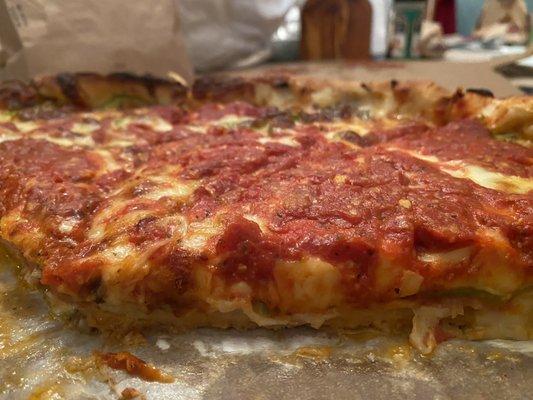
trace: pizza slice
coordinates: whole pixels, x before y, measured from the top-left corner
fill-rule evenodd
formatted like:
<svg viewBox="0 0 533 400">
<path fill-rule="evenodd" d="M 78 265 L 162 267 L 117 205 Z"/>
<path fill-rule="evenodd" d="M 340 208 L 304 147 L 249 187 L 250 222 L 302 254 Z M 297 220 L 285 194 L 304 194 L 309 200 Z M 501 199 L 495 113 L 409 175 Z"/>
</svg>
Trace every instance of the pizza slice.
<svg viewBox="0 0 533 400">
<path fill-rule="evenodd" d="M 201 326 L 248 328 L 258 326 L 277 328 L 304 324 L 349 329 L 370 326 L 387 332 L 410 331 L 411 342 L 423 352 L 430 352 L 438 342 L 453 337 L 474 339 L 495 338 L 527 339 L 533 337 L 533 155 L 529 143 L 533 100 L 527 97 L 496 100 L 484 93 L 449 93 L 433 84 L 392 82 L 369 84 L 318 80 L 300 76 L 262 75 L 258 77 L 202 79 L 188 92 L 179 84 L 121 75 L 106 77 L 86 74 L 40 79 L 27 86 L 11 83 L 0 90 L 0 233 L 4 246 L 23 263 L 23 278 L 46 289 L 45 294 L 55 308 L 81 312 L 91 325 L 104 329 L 127 329 L 157 325 L 183 329 Z"/>
</svg>

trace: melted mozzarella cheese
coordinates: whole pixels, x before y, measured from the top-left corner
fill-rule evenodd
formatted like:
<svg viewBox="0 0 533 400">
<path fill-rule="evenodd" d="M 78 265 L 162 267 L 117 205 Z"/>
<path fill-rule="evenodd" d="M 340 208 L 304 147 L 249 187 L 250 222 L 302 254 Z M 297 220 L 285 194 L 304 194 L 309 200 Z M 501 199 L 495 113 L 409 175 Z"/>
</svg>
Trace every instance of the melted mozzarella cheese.
<svg viewBox="0 0 533 400">
<path fill-rule="evenodd" d="M 463 313 L 462 306 L 451 308 L 445 307 L 423 306 L 415 310 L 412 330 L 409 337 L 411 344 L 425 354 L 431 353 L 438 343 L 435 336 L 435 329 L 441 319 L 451 316 L 452 317 Z"/>
<path fill-rule="evenodd" d="M 70 129 L 71 131 L 72 132 L 84 135 L 88 135 L 97 130 L 100 128 L 100 124 L 98 122 L 94 121 L 95 122 L 75 122 Z"/>
<path fill-rule="evenodd" d="M 146 111 L 142 110 L 138 110 L 138 114 L 113 119 L 111 126 L 113 129 L 120 130 L 127 130 L 130 124 L 140 124 L 148 126 L 156 132 L 165 132 L 170 131 L 174 126 L 163 118 L 156 115 L 148 114 L 141 114 Z"/>
<path fill-rule="evenodd" d="M 202 251 L 205 247 L 209 239 L 221 233 L 222 227 L 217 224 L 213 219 L 207 219 L 200 222 L 193 222 L 188 225 L 185 236 L 183 238 L 180 244 L 184 249 L 195 252 Z"/>
<path fill-rule="evenodd" d="M 101 255 L 106 258 L 109 263 L 112 264 L 120 262 L 126 258 L 134 254 L 136 249 L 130 244 L 117 244 L 119 245 L 112 246 L 108 248 L 101 252 Z"/>
<path fill-rule="evenodd" d="M 95 148 L 92 153 L 96 153 L 100 158 L 103 163 L 102 172 L 103 173 L 105 174 L 111 172 L 121 169 L 122 169 L 122 167 L 119 162 L 116 161 L 113 156 L 108 150 Z"/>
<path fill-rule="evenodd" d="M 13 122 L 18 130 L 24 133 L 26 133 L 34 130 L 38 128 L 39 124 L 33 121 L 25 121 L 15 120 L 11 122 Z"/>
<path fill-rule="evenodd" d="M 355 133 L 360 136 L 366 136 L 370 131 L 372 127 L 371 123 L 357 118 L 354 118 L 348 121 L 337 121 L 326 125 L 329 131 L 326 135 L 327 138 L 332 140 L 336 139 L 339 133 L 347 131 L 351 131 Z"/>
<path fill-rule="evenodd" d="M 413 151 L 389 147 L 389 150 L 404 152 L 414 157 L 431 163 L 437 166 L 442 171 L 454 177 L 462 179 L 467 179 L 472 181 L 478 185 L 487 188 L 509 193 L 520 194 L 526 194 L 533 189 L 533 180 L 528 178 L 503 174 L 499 172 L 491 171 L 476 165 L 466 163 L 461 160 L 442 161 L 435 156 L 429 155 L 424 155 Z"/>
<path fill-rule="evenodd" d="M 288 310 L 292 312 L 313 311 L 319 310 L 323 311 L 337 304 L 340 300 L 340 293 L 339 288 L 341 277 L 339 269 L 329 263 L 314 257 L 310 257 L 301 261 L 293 262 L 281 261 L 277 263 L 274 272 L 274 278 L 276 282 L 278 297 L 279 295 L 279 307 L 283 310 Z"/>
<path fill-rule="evenodd" d="M 241 116 L 230 114 L 226 115 L 221 118 L 217 120 L 212 122 L 213 125 L 222 127 L 230 129 L 234 128 L 238 125 L 244 122 L 251 121 L 253 120 L 253 118 L 245 116 Z"/>
<path fill-rule="evenodd" d="M 441 170 L 455 177 L 465 179 L 469 179 L 481 186 L 510 193 L 521 194 L 525 194 L 532 190 L 533 190 L 533 180 L 531 179 L 511 175 L 507 175 L 497 172 L 490 171 L 478 166 L 466 164 L 460 161 L 450 161 L 442 164 Z"/>
<path fill-rule="evenodd" d="M 463 261 L 467 259 L 471 255 L 472 251 L 472 247 L 466 247 L 444 252 L 438 252 L 440 253 L 432 252 L 431 253 L 427 252 L 419 253 L 417 258 L 421 261 L 432 264 L 441 265 L 449 265 L 458 264 Z"/>
<path fill-rule="evenodd" d="M 292 137 L 288 136 L 284 136 L 282 137 L 278 137 L 274 138 L 270 137 L 262 137 L 258 139 L 258 142 L 262 144 L 271 143 L 277 143 L 282 144 L 293 147 L 297 147 L 301 145 Z"/>
<path fill-rule="evenodd" d="M 31 136 L 36 139 L 40 139 L 65 147 L 79 146 L 84 147 L 92 147 L 95 145 L 94 141 L 91 136 L 85 136 L 63 137 L 57 137 L 49 135 L 43 134 L 39 134 Z"/>
<path fill-rule="evenodd" d="M 7 141 L 20 139 L 20 135 L 9 131 L 0 131 L 0 143 Z"/>
<path fill-rule="evenodd" d="M 156 183 L 156 187 L 143 194 L 142 197 L 153 200 L 157 200 L 164 197 L 169 197 L 183 200 L 187 198 L 198 188 L 199 184 L 197 181 L 180 181 L 174 178 L 162 176 L 151 176 L 148 182 L 152 182 Z"/>
</svg>

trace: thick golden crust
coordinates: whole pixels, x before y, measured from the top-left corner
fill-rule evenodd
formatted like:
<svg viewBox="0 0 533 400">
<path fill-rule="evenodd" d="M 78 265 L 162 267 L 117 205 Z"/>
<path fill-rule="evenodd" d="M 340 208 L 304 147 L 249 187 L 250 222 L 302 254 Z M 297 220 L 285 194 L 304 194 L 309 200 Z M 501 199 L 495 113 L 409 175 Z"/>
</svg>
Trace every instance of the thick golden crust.
<svg viewBox="0 0 533 400">
<path fill-rule="evenodd" d="M 441 125 L 462 118 L 477 118 L 493 132 L 499 134 L 515 134 L 526 140 L 533 139 L 533 107 L 529 96 L 516 96 L 504 99 L 495 99 L 490 91 L 470 89 L 465 92 L 460 89 L 453 93 L 429 81 L 411 81 L 365 82 L 319 76 L 304 72 L 281 69 L 267 72 L 233 75 L 216 75 L 203 77 L 195 81 L 192 90 L 192 95 L 197 102 L 204 103 L 210 101 L 222 102 L 243 100 L 255 104 L 295 110 L 334 107 L 339 105 L 350 104 L 379 111 L 379 116 L 421 117 L 426 121 Z M 7 109 L 31 108 L 49 102 L 57 106 L 71 106 L 89 109 L 98 108 L 136 107 L 151 104 L 182 104 L 187 102 L 187 88 L 178 82 L 147 76 L 137 76 L 127 73 L 116 73 L 105 76 L 92 73 L 77 73 L 43 77 L 32 80 L 29 84 L 13 81 L 0 83 L 0 107 Z"/>
<path fill-rule="evenodd" d="M 449 93 L 432 83 L 400 82 L 368 83 L 335 81 L 302 76 L 266 76 L 199 80 L 189 96 L 180 85 L 116 75 L 105 77 L 81 74 L 36 80 L 29 86 L 5 85 L 0 97 L 7 111 L 0 111 L 0 237 L 19 250 L 28 263 L 26 276 L 51 289 L 54 297 L 73 302 L 96 321 L 121 312 L 141 325 L 164 321 L 172 325 L 263 326 L 289 326 L 301 324 L 342 326 L 373 325 L 394 326 L 413 319 L 413 342 L 426 352 L 441 337 L 467 335 L 446 326 L 448 319 L 468 320 L 469 333 L 490 313 L 516 315 L 515 333 L 499 333 L 489 326 L 478 337 L 527 337 L 531 331 L 527 311 L 512 302 L 533 284 L 533 158 L 529 147 L 496 140 L 483 123 L 497 136 L 510 130 L 526 139 L 532 101 L 528 98 L 494 99 L 485 93 Z M 137 107 L 132 98 L 163 105 Z"/>
<path fill-rule="evenodd" d="M 440 125 L 463 118 L 474 118 L 479 120 L 494 133 L 514 134 L 518 137 L 527 140 L 533 139 L 533 103 L 530 96 L 515 96 L 503 99 L 496 99 L 490 91 L 478 89 L 459 90 L 451 92 L 429 81 L 408 81 L 366 82 L 320 76 L 294 70 L 273 72 L 261 72 L 243 76 L 223 75 L 209 76 L 198 80 L 193 84 L 193 97 L 202 101 L 230 101 L 241 99 L 260 105 L 271 105 L 284 109 L 307 109 L 333 107 L 346 104 L 352 104 L 377 111 L 379 116 L 393 116 L 421 118 L 428 122 Z"/>
<path fill-rule="evenodd" d="M 382 116 L 393 114 L 417 115 L 434 118 L 433 113 L 441 111 L 436 108 L 451 94 L 434 83 L 423 81 L 401 82 L 396 81 L 376 82 L 365 82 L 295 74 L 283 75 L 261 74 L 257 76 L 236 77 L 232 76 L 210 76 L 199 79 L 193 84 L 193 94 L 196 99 L 206 101 L 232 101 L 240 99 L 244 99 L 258 105 L 266 105 L 275 106 L 281 109 L 309 110 L 349 104 L 371 108 Z"/>
</svg>

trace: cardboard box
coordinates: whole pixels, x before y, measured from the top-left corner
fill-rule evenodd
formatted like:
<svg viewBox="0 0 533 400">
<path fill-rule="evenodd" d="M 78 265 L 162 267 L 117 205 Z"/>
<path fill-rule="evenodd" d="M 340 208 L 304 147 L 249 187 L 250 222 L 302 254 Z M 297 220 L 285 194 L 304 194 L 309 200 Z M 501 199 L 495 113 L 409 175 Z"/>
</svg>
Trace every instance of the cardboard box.
<svg viewBox="0 0 533 400">
<path fill-rule="evenodd" d="M 278 68 L 293 70 L 297 72 L 315 74 L 319 76 L 330 76 L 343 79 L 353 79 L 363 81 L 384 81 L 393 79 L 400 80 L 430 80 L 450 90 L 474 88 L 481 88 L 490 90 L 498 97 L 503 97 L 523 94 L 504 77 L 494 71 L 495 62 L 473 63 L 466 63 L 435 61 L 405 61 L 365 62 L 341 62 L 310 62 L 283 64 L 273 64 L 260 67 L 254 70 Z"/>
</svg>

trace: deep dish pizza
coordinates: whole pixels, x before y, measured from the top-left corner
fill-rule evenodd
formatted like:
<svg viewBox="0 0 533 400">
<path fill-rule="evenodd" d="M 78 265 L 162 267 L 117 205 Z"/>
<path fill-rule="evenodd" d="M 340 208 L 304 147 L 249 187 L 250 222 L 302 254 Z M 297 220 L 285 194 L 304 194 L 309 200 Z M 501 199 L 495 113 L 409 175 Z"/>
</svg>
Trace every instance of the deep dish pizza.
<svg viewBox="0 0 533 400">
<path fill-rule="evenodd" d="M 385 331 L 409 330 L 412 344 L 427 353 L 439 342 L 451 337 L 527 339 L 533 337 L 533 137 L 533 97 L 495 98 L 483 90 L 449 92 L 428 82 L 396 82 L 368 83 L 331 80 L 281 70 L 253 75 L 202 78 L 189 90 L 178 83 L 126 75 L 67 74 L 39 79 L 27 84 L 6 81 L 0 89 L 0 235 L 3 245 L 21 258 L 24 278 L 42 287 L 53 306 L 71 305 L 96 327 L 107 328 L 159 325 L 186 328 L 201 326 L 232 327 L 332 326 L 338 328 L 372 327 Z"/>
</svg>

